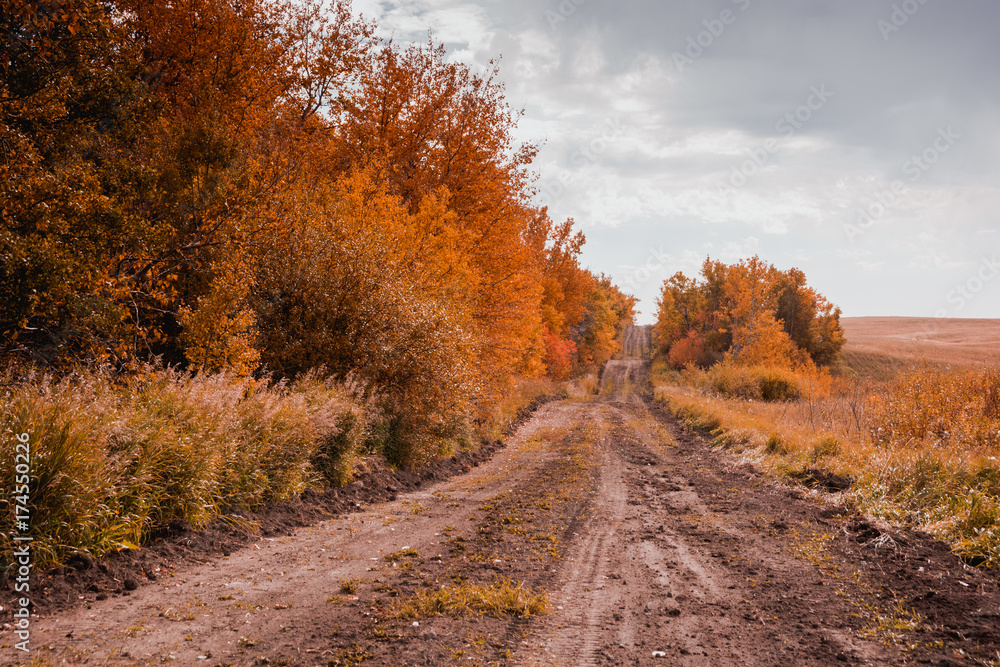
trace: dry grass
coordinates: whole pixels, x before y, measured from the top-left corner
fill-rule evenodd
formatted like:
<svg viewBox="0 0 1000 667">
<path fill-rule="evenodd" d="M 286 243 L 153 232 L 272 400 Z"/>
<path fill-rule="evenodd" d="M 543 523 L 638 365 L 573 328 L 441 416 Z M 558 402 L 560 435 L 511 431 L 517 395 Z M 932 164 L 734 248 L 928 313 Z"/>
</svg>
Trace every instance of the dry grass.
<svg viewBox="0 0 1000 667">
<path fill-rule="evenodd" d="M 961 555 L 1000 568 L 1000 377 L 997 371 L 964 369 L 945 373 L 926 367 L 906 373 L 891 383 L 839 380 L 828 383 L 803 381 L 803 399 L 777 404 L 723 397 L 680 383 L 684 376 L 663 374 L 655 376 L 655 397 L 691 426 L 712 433 L 717 444 L 730 449 L 775 474 L 792 478 L 810 478 L 817 469 L 853 479 L 850 495 L 867 513 L 897 524 L 921 528 L 951 542 Z"/>
<path fill-rule="evenodd" d="M 499 618 L 507 616 L 526 618 L 549 613 L 551 606 L 546 591 L 536 592 L 521 583 L 516 584 L 511 580 L 504 578 L 488 586 L 465 583 L 459 586 L 445 586 L 429 591 L 420 590 L 411 598 L 400 601 L 392 611 L 392 617 L 407 620 L 421 619 L 436 616 L 460 617 L 479 614 L 484 614 Z"/>
<path fill-rule="evenodd" d="M 509 390 L 501 393 L 495 400 L 486 402 L 480 411 L 478 422 L 484 425 L 485 435 L 491 438 L 501 438 L 517 419 L 521 410 L 532 403 L 552 397 L 565 397 L 565 391 L 548 378 L 539 378 L 517 377 L 512 380 Z"/>
<path fill-rule="evenodd" d="M 30 506 L 36 568 L 61 563 L 77 551 L 97 556 L 124 548 L 133 548 L 173 521 L 182 520 L 197 528 L 220 516 L 227 508 L 250 508 L 291 498 L 311 486 L 340 485 L 350 481 L 363 456 L 387 456 L 388 441 L 406 435 L 373 398 L 364 399 L 361 388 L 308 375 L 291 384 L 269 384 L 227 374 L 192 376 L 172 370 L 148 368 L 123 378 L 99 371 L 85 371 L 58 381 L 46 377 L 2 378 L 6 391 L 0 397 L 0 431 L 9 435 L 29 432 L 31 452 Z M 480 437 L 501 434 L 529 402 L 558 391 L 549 380 L 518 380 L 474 433 L 470 430 L 458 441 L 443 433 L 429 449 L 443 452 L 477 445 Z M 0 563 L 12 553 L 16 497 L 0 498 Z M 4 489 L 18 489 L 14 446 L 0 448 L 0 478 Z"/>
<path fill-rule="evenodd" d="M 804 389 L 801 377 L 790 370 L 760 366 L 744 366 L 728 363 L 721 363 L 704 372 L 690 366 L 683 372 L 688 383 L 708 388 L 717 393 L 727 397 L 770 402 L 783 402 L 800 398 Z"/>
<path fill-rule="evenodd" d="M 598 379 L 595 373 L 588 373 L 580 377 L 571 380 L 565 383 L 565 391 L 568 398 L 580 401 L 589 401 L 594 399 L 598 393 Z"/>
<path fill-rule="evenodd" d="M 101 373 L 87 373 L 57 382 L 35 376 L 11 385 L 0 399 L 0 429 L 5 433 L 29 433 L 31 450 L 31 524 L 37 568 L 57 563 L 79 550 L 96 555 L 141 544 L 148 535 L 178 519 L 202 527 L 228 507 L 251 507 L 288 498 L 312 485 L 341 482 L 349 477 L 363 434 L 366 413 L 347 388 L 309 376 L 291 386 L 274 386 L 224 375 L 191 377 L 174 371 L 148 369 L 121 382 Z M 15 489 L 15 448 L 0 448 L 0 475 L 4 488 Z M 0 530 L 8 536 L 14 515 L 9 498 L 0 499 Z M 9 555 L 10 541 L 0 542 L 0 555 Z"/>
</svg>

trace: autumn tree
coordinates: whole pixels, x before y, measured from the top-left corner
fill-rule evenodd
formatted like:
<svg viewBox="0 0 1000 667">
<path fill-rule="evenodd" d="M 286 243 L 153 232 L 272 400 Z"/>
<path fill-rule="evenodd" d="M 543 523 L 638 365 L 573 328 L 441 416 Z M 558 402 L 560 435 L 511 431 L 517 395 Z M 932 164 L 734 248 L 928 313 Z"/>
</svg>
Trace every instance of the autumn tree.
<svg viewBox="0 0 1000 667">
<path fill-rule="evenodd" d="M 807 286 L 804 273 L 794 268 L 777 276 L 777 304 L 775 317 L 781 323 L 786 334 L 798 347 L 806 352 L 816 364 L 828 366 L 834 363 L 846 340 L 839 323 L 841 311 L 813 289 Z"/>
<path fill-rule="evenodd" d="M 251 324 L 247 311 L 222 313 L 225 317 L 213 317 L 222 303 L 235 302 L 226 292 L 245 290 L 248 286 L 231 284 L 232 267 L 248 264 L 246 257 L 260 251 L 262 238 L 284 223 L 281 205 L 287 193 L 311 187 L 305 162 L 316 149 L 315 134 L 329 125 L 320 112 L 335 89 L 350 85 L 350 77 L 361 68 L 371 27 L 351 17 L 348 4 L 336 3 L 328 15 L 319 4 L 252 1 L 234 4 L 220 0 L 183 0 L 177 3 L 124 1 L 132 34 L 143 50 L 142 64 L 151 89 L 165 109 L 153 129 L 145 158 L 156 175 L 155 186 L 142 203 L 146 215 L 155 220 L 161 234 L 160 243 L 127 257 L 126 265 L 136 285 L 155 294 L 162 279 L 174 277 L 169 301 L 150 315 L 154 326 L 173 333 L 186 328 L 187 336 L 172 336 L 165 350 L 174 359 L 186 348 L 205 340 L 233 340 L 238 347 L 245 347 Z M 240 358 L 253 357 L 250 350 Z"/>
<path fill-rule="evenodd" d="M 244 243 L 274 218 L 265 213 L 271 198 L 296 180 L 296 146 L 308 138 L 318 99 L 360 65 L 358 53 L 369 29 L 339 4 L 332 18 L 322 19 L 319 7 L 253 1 L 235 5 L 219 0 L 164 2 L 69 0 L 43 3 L 4 0 L 0 16 L 8 48 L 2 62 L 0 137 L 3 148 L 3 232 L 0 277 L 5 296 L 0 308 L 4 352 L 48 359 L 108 358 L 120 364 L 133 357 L 166 352 L 172 360 L 181 360 L 178 315 L 210 291 L 214 267 L 222 266 L 231 245 Z"/>
<path fill-rule="evenodd" d="M 577 344 L 573 337 L 573 328 L 579 325 L 586 313 L 586 300 L 593 287 L 593 277 L 579 265 L 579 258 L 585 239 L 583 232 L 574 232 L 572 220 L 568 220 L 559 225 L 553 225 L 547 218 L 547 212 L 543 211 L 544 219 L 539 221 L 540 225 L 549 227 L 549 245 L 545 252 L 544 265 L 541 279 L 543 290 L 540 306 L 541 322 L 544 347 L 544 371 L 556 379 L 564 379 L 571 374 L 578 358 Z"/>
<path fill-rule="evenodd" d="M 374 26 L 354 17 L 349 2 L 186 0 L 0 0 L 7 51 L 0 59 L 0 171 L 3 200 L 0 236 L 0 356 L 27 357 L 53 365 L 109 360 L 120 370 L 154 358 L 201 373 L 226 372 L 281 380 L 319 371 L 341 379 L 355 378 L 385 410 L 384 449 L 401 464 L 465 439 L 478 408 L 509 386 L 515 373 L 563 378 L 604 361 L 617 351 L 623 326 L 632 321 L 634 300 L 579 264 L 584 238 L 569 221 L 557 224 L 532 203 L 534 146 L 517 144 L 512 137 L 519 114 L 506 103 L 497 61 L 480 74 L 452 61 L 435 42 L 405 47 L 374 38 Z"/>
<path fill-rule="evenodd" d="M 653 331 L 660 354 L 666 354 L 675 343 L 688 335 L 692 331 L 703 335 L 708 325 L 707 318 L 709 314 L 705 301 L 705 292 L 694 279 L 689 278 L 681 272 L 677 272 L 663 283 L 658 301 L 658 319 Z"/>
<path fill-rule="evenodd" d="M 151 101 L 139 73 L 136 50 L 120 24 L 112 20 L 107 5 L 93 0 L 59 0 L 48 2 L 1 0 L 0 27 L 6 48 L 0 59 L 0 286 L 0 330 L 3 352 L 49 361 L 75 354 L 119 355 L 130 314 L 125 296 L 115 274 L 122 255 L 156 237 L 156 229 L 145 220 L 133 216 L 117 193 L 143 187 L 149 176 L 129 158 L 142 137 L 142 122 L 150 117 Z"/>
<path fill-rule="evenodd" d="M 473 74 L 465 64 L 447 62 L 444 49 L 431 43 L 400 49 L 391 44 L 383 45 L 373 57 L 370 68 L 360 76 L 356 92 L 337 101 L 341 120 L 336 138 L 339 161 L 330 167 L 346 169 L 359 165 L 378 170 L 379 176 L 412 212 L 418 209 L 423 199 L 443 187 L 448 190 L 456 228 L 460 230 L 465 256 L 477 275 L 474 315 L 484 338 L 484 370 L 497 369 L 501 376 L 518 367 L 539 334 L 538 303 L 545 248 L 550 230 L 530 201 L 528 166 L 535 153 L 534 146 L 516 146 L 511 135 L 518 115 L 506 105 L 497 62 L 484 74 Z"/>
<path fill-rule="evenodd" d="M 707 258 L 702 267 L 701 279 L 690 279 L 680 272 L 664 282 L 658 302 L 658 321 L 655 329 L 659 352 L 678 367 L 691 363 L 706 366 L 726 358 L 742 364 L 788 366 L 812 363 L 828 365 L 834 362 L 845 339 L 839 323 L 840 312 L 806 284 L 804 275 L 798 268 L 783 272 L 755 257 L 729 265 Z"/>
<path fill-rule="evenodd" d="M 542 281 L 544 288 L 541 304 L 545 346 L 545 362 L 548 374 L 558 380 L 602 364 L 621 350 L 623 329 L 634 322 L 635 298 L 620 291 L 607 276 L 594 274 L 579 264 L 579 256 L 585 241 L 584 233 L 574 231 L 572 219 L 558 225 L 548 223 L 551 229 Z"/>
<path fill-rule="evenodd" d="M 630 295 L 625 294 L 612 282 L 609 276 L 599 275 L 594 278 L 593 288 L 588 295 L 585 305 L 586 313 L 583 319 L 574 329 L 575 337 L 578 341 L 579 355 L 579 363 L 583 366 L 600 366 L 622 350 L 624 328 L 634 323 L 634 308 L 637 300 Z"/>
</svg>

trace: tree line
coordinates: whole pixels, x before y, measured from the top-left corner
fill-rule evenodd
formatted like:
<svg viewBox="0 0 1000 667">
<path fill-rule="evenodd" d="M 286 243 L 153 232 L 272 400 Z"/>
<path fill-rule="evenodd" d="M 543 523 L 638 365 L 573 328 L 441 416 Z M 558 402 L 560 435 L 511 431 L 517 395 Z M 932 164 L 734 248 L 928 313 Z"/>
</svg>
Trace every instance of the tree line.
<svg viewBox="0 0 1000 667">
<path fill-rule="evenodd" d="M 318 369 L 334 378 L 356 377 L 376 388 L 407 431 L 438 439 L 463 429 L 481 403 L 504 391 L 515 375 L 565 377 L 610 359 L 624 325 L 632 321 L 635 300 L 579 264 L 584 235 L 533 203 L 535 145 L 517 143 L 512 136 L 520 113 L 506 103 L 497 60 L 481 73 L 450 59 L 434 41 L 404 47 L 376 37 L 374 24 L 353 15 L 350 4 L 259 0 L 0 0 L 4 54 L 0 56 L 0 350 L 2 360 L 64 371 L 84 362 L 128 371 L 154 359 L 190 371 L 293 378 Z"/>
</svg>

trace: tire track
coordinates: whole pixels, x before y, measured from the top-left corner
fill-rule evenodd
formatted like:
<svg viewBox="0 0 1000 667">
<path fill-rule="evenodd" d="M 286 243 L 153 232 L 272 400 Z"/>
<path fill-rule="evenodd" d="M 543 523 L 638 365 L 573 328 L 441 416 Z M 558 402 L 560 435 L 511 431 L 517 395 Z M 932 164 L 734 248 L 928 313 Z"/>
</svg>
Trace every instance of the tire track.
<svg viewBox="0 0 1000 667">
<path fill-rule="evenodd" d="M 598 439 L 602 452 L 596 506 L 591 509 L 590 516 L 578 531 L 580 535 L 566 558 L 562 573 L 553 588 L 558 591 L 552 598 L 557 613 L 541 622 L 531 649 L 514 662 L 519 665 L 599 665 L 599 654 L 606 629 L 606 621 L 617 598 L 609 595 L 603 583 L 608 577 L 609 564 L 620 540 L 618 519 L 626 510 L 626 492 L 619 459 L 610 453 L 607 418 L 614 410 L 607 405 L 590 405 L 584 417 L 598 429 Z"/>
<path fill-rule="evenodd" d="M 897 664 L 879 644 L 855 638 L 844 623 L 853 609 L 832 590 L 820 588 L 815 602 L 797 599 L 801 581 L 818 579 L 814 566 L 790 555 L 782 542 L 759 532 L 760 507 L 774 508 L 773 492 L 763 488 L 750 509 L 721 500 L 724 471 L 709 453 L 678 442 L 684 437 L 671 424 L 662 429 L 646 406 L 629 399 L 629 387 L 609 383 L 600 403 L 579 405 L 578 419 L 593 424 L 599 434 L 600 472 L 590 518 L 576 529 L 579 533 L 549 590 L 555 609 L 553 615 L 535 622 L 533 636 L 515 656 L 514 664 L 526 667 L 564 665 L 775 665 L 794 657 L 794 664 Z M 810 621 L 800 615 L 819 601 L 838 615 Z M 784 607 L 794 604 L 799 612 Z"/>
</svg>

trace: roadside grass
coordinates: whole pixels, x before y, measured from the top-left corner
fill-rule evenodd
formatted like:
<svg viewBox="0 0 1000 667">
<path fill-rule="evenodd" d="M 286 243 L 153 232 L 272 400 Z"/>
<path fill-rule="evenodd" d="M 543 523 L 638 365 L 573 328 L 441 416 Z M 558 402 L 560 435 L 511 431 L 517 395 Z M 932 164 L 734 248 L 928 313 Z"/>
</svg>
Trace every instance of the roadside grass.
<svg viewBox="0 0 1000 667">
<path fill-rule="evenodd" d="M 598 379 L 595 373 L 589 373 L 578 378 L 571 379 L 565 383 L 565 391 L 568 398 L 578 401 L 593 401 L 599 393 Z"/>
<path fill-rule="evenodd" d="M 77 552 L 97 557 L 113 551 L 138 548 L 177 521 L 199 529 L 232 511 L 288 500 L 311 488 L 343 485 L 352 481 L 356 467 L 367 457 L 384 459 L 389 455 L 380 449 L 386 417 L 372 393 L 350 381 L 338 382 L 309 373 L 293 383 L 260 381 L 224 373 L 194 376 L 177 370 L 147 367 L 125 377 L 99 370 L 84 370 L 59 380 L 30 373 L 22 377 L 0 376 L 5 389 L 0 396 L 0 432 L 12 443 L 15 434 L 28 433 L 30 450 L 29 485 L 22 485 L 24 464 L 14 446 L 0 447 L 0 488 L 11 491 L 0 498 L 0 563 L 12 562 L 17 504 L 29 508 L 35 568 L 63 564 Z M 492 433 L 503 433 L 524 406 L 560 392 L 548 380 L 518 380 L 488 421 L 483 421 L 473 439 L 477 443 Z M 434 450 L 451 451 L 475 445 L 451 446 L 443 434 Z"/>
<path fill-rule="evenodd" d="M 0 399 L 0 432 L 30 434 L 30 486 L 27 495 L 36 568 L 59 563 L 75 552 L 87 552 L 94 556 L 124 548 L 134 548 L 176 520 L 200 528 L 230 507 L 254 507 L 286 499 L 313 485 L 344 482 L 358 454 L 367 415 L 350 387 L 309 376 L 291 385 L 272 385 L 223 374 L 193 377 L 172 370 L 148 369 L 121 381 L 101 372 L 88 372 L 56 382 L 36 376 L 12 385 Z M 0 556 L 10 556 L 15 497 L 8 494 L 0 500 L 0 526 L 5 538 L 0 544 Z M 0 475 L 5 489 L 19 489 L 14 447 L 0 448 Z"/>
<path fill-rule="evenodd" d="M 412 597 L 399 601 L 389 612 L 386 617 L 403 620 L 416 620 L 436 616 L 448 616 L 456 618 L 480 614 L 501 618 L 508 616 L 525 619 L 551 612 L 551 605 L 546 591 L 534 591 L 523 582 L 516 583 L 506 578 L 502 578 L 491 584 L 485 585 L 465 583 L 455 586 L 444 586 L 430 590 L 418 590 Z"/>
<path fill-rule="evenodd" d="M 957 553 L 971 563 L 1000 568 L 1000 374 L 996 370 L 966 369 L 947 371 L 925 366 L 885 383 L 856 380 L 832 380 L 828 383 L 800 379 L 804 392 L 799 400 L 775 403 L 722 396 L 695 382 L 686 382 L 685 373 L 654 372 L 654 400 L 665 405 L 689 427 L 709 433 L 717 446 L 726 448 L 776 475 L 823 488 L 825 476 L 832 475 L 851 484 L 847 493 L 863 512 L 897 525 L 919 528 L 949 542 Z"/>
</svg>

